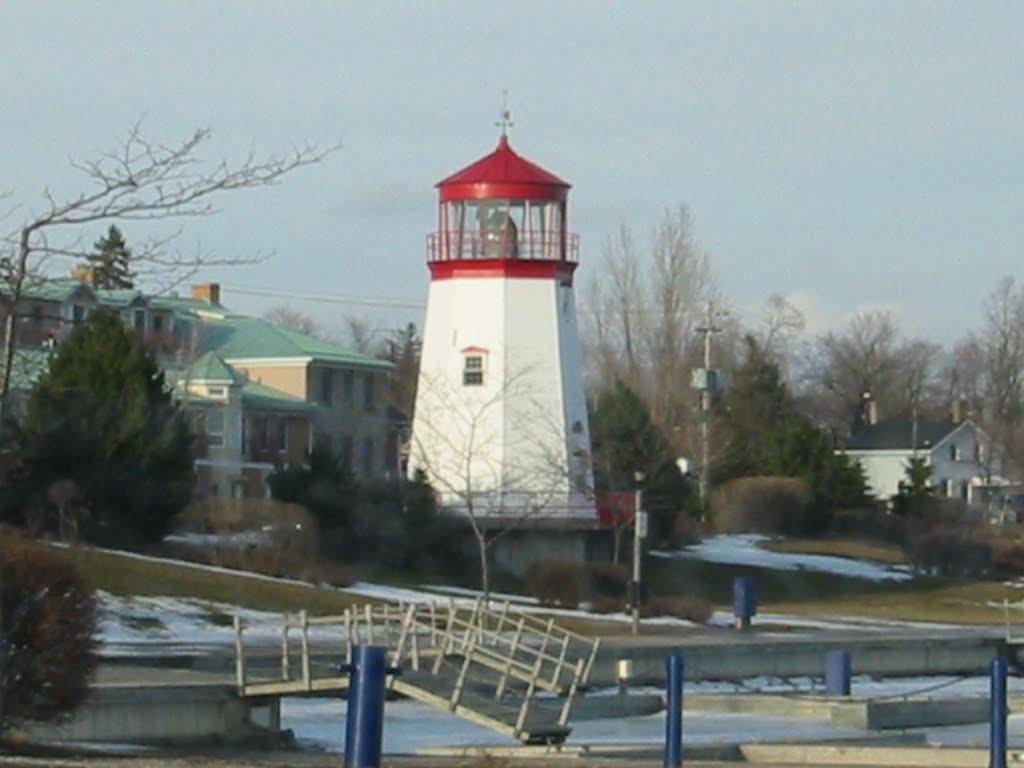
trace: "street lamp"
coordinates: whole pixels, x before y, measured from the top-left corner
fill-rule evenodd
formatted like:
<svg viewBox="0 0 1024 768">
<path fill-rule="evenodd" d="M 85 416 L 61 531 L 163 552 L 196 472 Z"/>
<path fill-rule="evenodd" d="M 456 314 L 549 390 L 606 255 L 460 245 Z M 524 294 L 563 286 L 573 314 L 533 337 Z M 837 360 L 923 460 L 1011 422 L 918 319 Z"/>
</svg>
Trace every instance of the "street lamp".
<svg viewBox="0 0 1024 768">
<path fill-rule="evenodd" d="M 632 634 L 637 635 L 639 631 L 639 617 L 641 598 L 641 575 L 642 541 L 647 532 L 647 515 L 642 509 L 642 485 L 645 479 L 645 473 L 638 471 L 634 473 L 634 531 L 633 554 L 633 572 L 630 587 L 630 600 L 632 615 Z"/>
</svg>

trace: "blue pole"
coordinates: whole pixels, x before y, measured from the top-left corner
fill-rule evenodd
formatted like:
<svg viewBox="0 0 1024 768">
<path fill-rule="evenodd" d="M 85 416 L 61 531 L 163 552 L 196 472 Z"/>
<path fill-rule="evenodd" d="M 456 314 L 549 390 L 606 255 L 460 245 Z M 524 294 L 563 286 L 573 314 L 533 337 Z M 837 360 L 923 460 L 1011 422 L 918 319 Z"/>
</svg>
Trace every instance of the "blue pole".
<svg viewBox="0 0 1024 768">
<path fill-rule="evenodd" d="M 826 652 L 826 663 L 825 682 L 826 694 L 832 696 L 849 696 L 851 691 L 851 657 L 848 651 L 837 649 Z"/>
<path fill-rule="evenodd" d="M 683 698 L 683 678 L 684 666 L 682 657 L 676 653 L 666 659 L 667 684 L 666 707 L 666 738 L 664 760 L 664 768 L 682 768 L 682 720 Z"/>
<path fill-rule="evenodd" d="M 352 663 L 343 667 L 351 676 L 348 695 L 344 768 L 379 768 L 381 762 L 386 673 L 394 671 L 387 668 L 386 647 L 357 645 L 352 648 Z"/>
<path fill-rule="evenodd" d="M 993 660 L 990 664 L 990 751 L 989 768 L 1006 768 L 1007 730 L 1007 673 L 1008 665 L 1005 658 L 1000 657 Z"/>
</svg>

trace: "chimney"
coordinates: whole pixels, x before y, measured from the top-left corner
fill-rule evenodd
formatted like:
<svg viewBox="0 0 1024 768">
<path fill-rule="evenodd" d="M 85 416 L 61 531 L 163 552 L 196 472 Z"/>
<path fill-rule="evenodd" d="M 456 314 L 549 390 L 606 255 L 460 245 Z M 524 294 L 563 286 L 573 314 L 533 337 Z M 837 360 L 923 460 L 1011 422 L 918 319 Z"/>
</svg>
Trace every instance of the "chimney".
<svg viewBox="0 0 1024 768">
<path fill-rule="evenodd" d="M 861 417 L 865 425 L 873 425 L 877 424 L 878 420 L 877 404 L 874 400 L 870 391 L 864 391 L 861 396 L 862 402 Z"/>
<path fill-rule="evenodd" d="M 92 266 L 84 265 L 75 266 L 71 271 L 71 277 L 73 279 L 93 285 L 95 284 L 95 271 Z"/>
<path fill-rule="evenodd" d="M 219 283 L 200 283 L 191 285 L 191 295 L 193 299 L 205 301 L 209 304 L 219 306 L 220 290 Z"/>
<path fill-rule="evenodd" d="M 952 400 L 950 408 L 951 418 L 954 424 L 959 424 L 964 421 L 966 408 L 966 404 L 963 398 L 956 397 Z"/>
</svg>

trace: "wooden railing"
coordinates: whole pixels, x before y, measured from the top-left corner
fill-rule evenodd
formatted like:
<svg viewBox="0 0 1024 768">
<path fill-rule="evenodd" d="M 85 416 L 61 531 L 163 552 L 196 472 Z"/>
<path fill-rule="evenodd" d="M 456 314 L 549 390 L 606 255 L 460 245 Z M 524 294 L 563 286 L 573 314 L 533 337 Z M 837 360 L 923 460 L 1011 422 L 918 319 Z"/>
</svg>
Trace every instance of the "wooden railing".
<svg viewBox="0 0 1024 768">
<path fill-rule="evenodd" d="M 430 672 L 437 679 L 446 660 L 458 663 L 458 672 L 446 699 L 446 706 L 454 712 L 462 705 L 468 682 L 473 680 L 478 691 L 485 682 L 498 702 L 510 695 L 522 696 L 514 723 L 508 723 L 514 736 L 522 733 L 538 690 L 553 692 L 564 697 L 556 722 L 566 725 L 576 693 L 589 681 L 599 642 L 558 627 L 551 618 L 546 620 L 514 610 L 508 601 L 492 611 L 482 599 L 468 605 L 454 602 L 417 604 L 369 604 L 346 610 L 342 615 L 310 617 L 306 612 L 282 616 L 276 626 L 280 651 L 279 669 L 256 680 L 247 670 L 245 637 L 255 626 L 235 617 L 236 681 L 242 695 L 280 694 L 348 687 L 348 680 L 335 663 L 329 673 L 314 674 L 314 645 L 324 645 L 337 660 L 351 661 L 353 645 L 365 644 L 388 647 L 390 664 L 402 669 Z"/>
</svg>

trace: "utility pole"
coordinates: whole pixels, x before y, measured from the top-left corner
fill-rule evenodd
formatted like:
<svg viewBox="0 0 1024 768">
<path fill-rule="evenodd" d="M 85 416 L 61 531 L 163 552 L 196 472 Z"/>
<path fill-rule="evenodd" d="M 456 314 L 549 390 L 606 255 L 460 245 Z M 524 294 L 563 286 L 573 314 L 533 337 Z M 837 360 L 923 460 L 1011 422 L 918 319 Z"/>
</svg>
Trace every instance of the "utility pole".
<svg viewBox="0 0 1024 768">
<path fill-rule="evenodd" d="M 717 373 L 711 369 L 711 347 L 713 334 L 720 332 L 722 329 L 714 324 L 716 313 L 713 303 L 709 302 L 707 306 L 705 324 L 697 327 L 695 332 L 703 334 L 703 368 L 700 376 L 695 376 L 695 382 L 701 392 L 701 413 L 700 417 L 701 455 L 699 482 L 699 495 L 701 506 L 701 519 L 705 521 L 708 499 L 710 452 L 710 414 L 713 392 L 718 388 Z"/>
<path fill-rule="evenodd" d="M 642 541 L 647 531 L 647 515 L 642 509 L 642 485 L 645 479 L 645 473 L 638 471 L 634 473 L 635 488 L 634 493 L 634 523 L 633 566 L 632 581 L 630 585 L 630 598 L 632 617 L 632 635 L 638 635 L 639 629 L 639 616 L 641 600 L 641 575 Z"/>
</svg>

